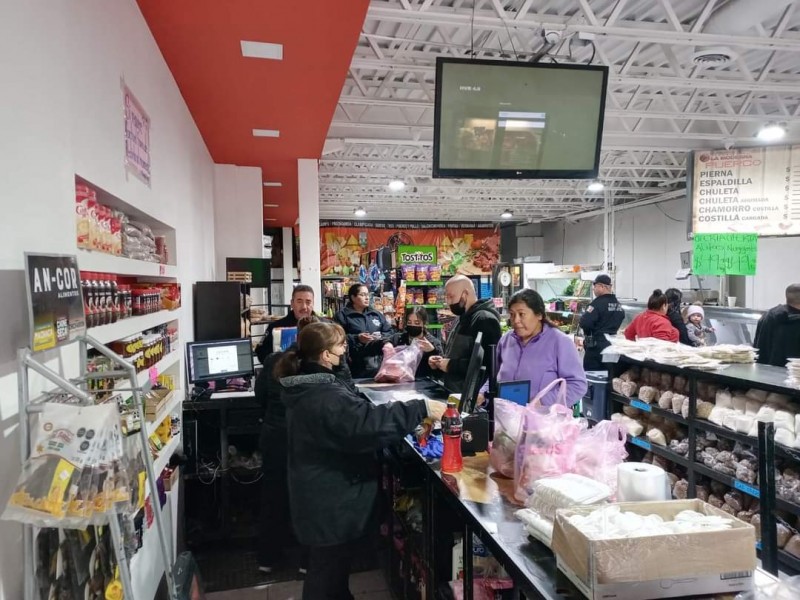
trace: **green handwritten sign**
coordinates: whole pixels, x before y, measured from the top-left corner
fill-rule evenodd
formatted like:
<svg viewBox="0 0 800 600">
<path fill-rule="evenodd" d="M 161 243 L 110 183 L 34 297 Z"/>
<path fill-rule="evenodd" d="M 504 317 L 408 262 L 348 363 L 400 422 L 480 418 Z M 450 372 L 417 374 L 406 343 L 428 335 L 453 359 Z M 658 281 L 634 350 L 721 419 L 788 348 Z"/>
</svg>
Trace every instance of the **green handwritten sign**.
<svg viewBox="0 0 800 600">
<path fill-rule="evenodd" d="M 727 234 L 698 234 L 694 234 L 692 272 L 696 275 L 756 275 L 756 266 L 758 235 L 733 233 Z"/>
</svg>

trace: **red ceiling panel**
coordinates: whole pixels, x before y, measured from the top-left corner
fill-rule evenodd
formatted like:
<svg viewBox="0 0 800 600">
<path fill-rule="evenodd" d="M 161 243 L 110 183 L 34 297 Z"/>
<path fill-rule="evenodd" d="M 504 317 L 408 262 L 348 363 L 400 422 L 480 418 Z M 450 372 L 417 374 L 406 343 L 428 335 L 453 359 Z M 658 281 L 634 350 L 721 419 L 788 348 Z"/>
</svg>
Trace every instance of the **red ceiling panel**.
<svg viewBox="0 0 800 600">
<path fill-rule="evenodd" d="M 297 158 L 320 158 L 324 142 L 370 0 L 306 0 L 300 3 L 281 0 L 137 0 L 140 8 L 216 163 L 261 167 L 265 181 L 281 181 L 282 187 L 264 188 L 264 204 L 280 204 L 279 208 L 264 208 L 267 226 L 292 226 L 297 218 Z M 242 57 L 241 40 L 283 44 L 283 61 Z M 280 138 L 255 138 L 252 129 L 278 129 Z"/>
</svg>

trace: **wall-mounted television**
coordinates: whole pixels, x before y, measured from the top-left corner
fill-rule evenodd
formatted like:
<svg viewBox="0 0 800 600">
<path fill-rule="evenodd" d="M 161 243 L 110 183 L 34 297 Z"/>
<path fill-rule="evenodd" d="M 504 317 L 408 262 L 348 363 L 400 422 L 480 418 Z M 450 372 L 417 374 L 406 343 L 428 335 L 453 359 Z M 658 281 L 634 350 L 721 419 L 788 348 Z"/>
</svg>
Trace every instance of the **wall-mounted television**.
<svg viewBox="0 0 800 600">
<path fill-rule="evenodd" d="M 433 158 L 433 178 L 533 179 L 590 179 L 598 176 L 608 72 L 603 66 L 529 63 L 437 57 Z"/>
</svg>

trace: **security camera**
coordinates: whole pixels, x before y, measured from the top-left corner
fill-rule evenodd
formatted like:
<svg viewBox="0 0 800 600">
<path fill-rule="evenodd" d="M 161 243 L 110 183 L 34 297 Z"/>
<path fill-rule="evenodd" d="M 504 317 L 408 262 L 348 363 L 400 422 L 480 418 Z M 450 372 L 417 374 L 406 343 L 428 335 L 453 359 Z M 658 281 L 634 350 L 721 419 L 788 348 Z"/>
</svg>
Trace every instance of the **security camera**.
<svg viewBox="0 0 800 600">
<path fill-rule="evenodd" d="M 730 150 L 734 147 L 735 143 L 735 140 L 730 138 L 726 138 L 723 143 L 724 147 L 726 150 Z"/>
<path fill-rule="evenodd" d="M 562 36 L 562 32 L 560 30 L 545 28 L 543 30 L 543 36 L 546 42 L 554 45 L 560 42 Z"/>
</svg>

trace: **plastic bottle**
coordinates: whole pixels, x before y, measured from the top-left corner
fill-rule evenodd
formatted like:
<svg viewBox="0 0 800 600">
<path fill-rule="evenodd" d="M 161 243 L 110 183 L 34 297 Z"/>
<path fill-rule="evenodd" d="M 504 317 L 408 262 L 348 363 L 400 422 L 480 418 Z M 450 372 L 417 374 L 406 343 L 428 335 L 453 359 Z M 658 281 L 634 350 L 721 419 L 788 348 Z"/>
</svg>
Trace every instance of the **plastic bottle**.
<svg viewBox="0 0 800 600">
<path fill-rule="evenodd" d="M 92 326 L 92 307 L 90 302 L 91 296 L 91 284 L 88 272 L 80 272 L 81 280 L 81 286 L 83 299 L 85 320 L 86 327 L 88 328 Z"/>
<path fill-rule="evenodd" d="M 456 473 L 461 471 L 463 467 L 463 460 L 461 449 L 462 420 L 455 401 L 448 401 L 446 410 L 442 418 L 442 430 L 444 442 L 444 446 L 441 467 L 442 472 L 449 473 Z"/>
<path fill-rule="evenodd" d="M 104 315 L 101 309 L 101 303 L 102 299 L 100 283 L 98 279 L 99 275 L 94 272 L 90 273 L 91 295 L 92 313 L 93 317 L 92 322 L 92 326 L 98 326 L 104 324 L 103 319 Z"/>
<path fill-rule="evenodd" d="M 104 323 L 107 324 L 112 322 L 113 309 L 112 302 L 111 293 L 110 274 L 100 274 L 100 280 L 102 288 L 104 316 Z"/>
<path fill-rule="evenodd" d="M 116 275 L 108 275 L 108 280 L 110 287 L 111 322 L 116 322 L 120 317 L 120 300 L 119 289 Z"/>
</svg>

